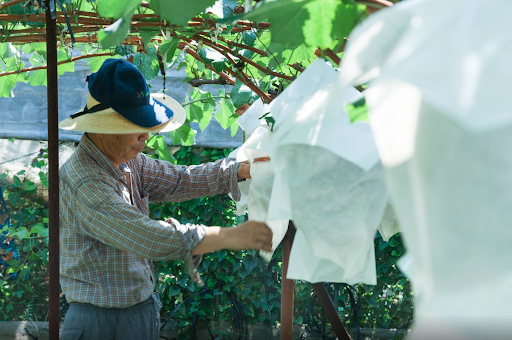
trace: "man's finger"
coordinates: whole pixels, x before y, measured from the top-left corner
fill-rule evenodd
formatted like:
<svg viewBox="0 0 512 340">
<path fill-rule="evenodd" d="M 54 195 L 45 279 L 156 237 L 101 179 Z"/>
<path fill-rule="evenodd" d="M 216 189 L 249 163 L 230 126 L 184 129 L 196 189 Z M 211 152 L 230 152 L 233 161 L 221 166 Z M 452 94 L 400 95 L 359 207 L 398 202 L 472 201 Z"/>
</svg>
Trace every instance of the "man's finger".
<svg viewBox="0 0 512 340">
<path fill-rule="evenodd" d="M 268 156 L 264 157 L 259 157 L 254 159 L 253 162 L 257 162 L 268 161 L 270 160 L 270 157 Z"/>
</svg>

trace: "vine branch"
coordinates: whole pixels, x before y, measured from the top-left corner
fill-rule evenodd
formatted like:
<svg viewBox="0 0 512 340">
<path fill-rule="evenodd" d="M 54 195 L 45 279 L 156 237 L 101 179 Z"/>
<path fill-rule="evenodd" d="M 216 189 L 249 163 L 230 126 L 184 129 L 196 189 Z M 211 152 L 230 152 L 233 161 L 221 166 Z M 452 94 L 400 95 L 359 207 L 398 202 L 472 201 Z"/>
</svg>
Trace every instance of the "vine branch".
<svg viewBox="0 0 512 340">
<path fill-rule="evenodd" d="M 26 0 L 15 0 L 11 1 L 0 4 L 0 10 L 2 10 L 9 7 L 25 1 Z"/>
<path fill-rule="evenodd" d="M 66 63 L 73 62 L 77 60 L 88 58 L 103 56 L 110 56 L 113 54 L 109 53 L 99 53 L 95 54 L 90 54 L 74 57 L 69 60 L 66 60 L 58 62 L 57 65 L 65 64 Z M 14 74 L 18 74 L 26 72 L 38 70 L 45 69 L 47 68 L 46 64 L 45 66 L 32 67 L 19 70 L 12 71 L 1 73 L 0 72 L 0 77 Z"/>
</svg>

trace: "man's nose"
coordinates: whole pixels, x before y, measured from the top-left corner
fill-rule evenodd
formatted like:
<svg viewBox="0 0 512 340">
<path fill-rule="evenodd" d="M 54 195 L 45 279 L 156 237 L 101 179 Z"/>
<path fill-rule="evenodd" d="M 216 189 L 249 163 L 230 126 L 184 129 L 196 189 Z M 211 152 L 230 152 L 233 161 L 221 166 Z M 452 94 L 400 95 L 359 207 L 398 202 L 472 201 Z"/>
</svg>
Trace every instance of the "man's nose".
<svg viewBox="0 0 512 340">
<path fill-rule="evenodd" d="M 141 133 L 139 136 L 138 140 L 141 141 L 145 141 L 149 139 L 149 133 L 145 132 L 146 133 Z"/>
</svg>

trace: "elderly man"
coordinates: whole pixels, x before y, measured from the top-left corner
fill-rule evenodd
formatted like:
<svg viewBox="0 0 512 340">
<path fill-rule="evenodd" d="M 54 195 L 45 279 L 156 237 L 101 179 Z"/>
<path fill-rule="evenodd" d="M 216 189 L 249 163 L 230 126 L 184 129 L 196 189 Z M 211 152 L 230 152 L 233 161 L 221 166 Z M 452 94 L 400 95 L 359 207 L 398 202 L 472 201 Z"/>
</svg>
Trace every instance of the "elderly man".
<svg viewBox="0 0 512 340">
<path fill-rule="evenodd" d="M 160 302 L 154 288 L 153 260 L 184 260 L 190 274 L 196 281 L 200 279 L 195 270 L 198 262 L 198 255 L 222 249 L 256 249 L 271 250 L 272 233 L 265 224 L 252 221 L 231 228 L 209 227 L 188 224 L 184 225 L 173 219 L 164 222 L 150 219 L 148 205 L 150 201 L 182 201 L 203 196 L 231 192 L 236 200 L 240 195 L 237 186 L 238 180 L 250 177 L 250 165 L 227 159 L 198 166 L 175 166 L 169 163 L 149 158 L 141 153 L 150 132 L 166 132 L 178 128 L 185 121 L 185 114 L 181 106 L 171 98 L 162 94 L 149 94 L 147 83 L 140 71 L 130 63 L 123 60 L 107 59 L 98 72 L 87 77 L 89 90 L 86 108 L 58 124 L 61 129 L 86 131 L 76 151 L 60 170 L 61 265 L 60 270 L 62 289 L 71 305 L 66 315 L 61 339 L 158 339 Z"/>
</svg>

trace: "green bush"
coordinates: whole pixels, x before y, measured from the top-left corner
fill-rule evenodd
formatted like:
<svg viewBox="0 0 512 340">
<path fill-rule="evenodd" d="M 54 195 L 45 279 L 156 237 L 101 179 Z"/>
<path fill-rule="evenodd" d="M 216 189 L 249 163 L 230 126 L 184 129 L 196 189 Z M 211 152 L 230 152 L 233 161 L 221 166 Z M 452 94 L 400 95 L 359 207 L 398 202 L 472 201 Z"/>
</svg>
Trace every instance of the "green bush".
<svg viewBox="0 0 512 340">
<path fill-rule="evenodd" d="M 188 337 L 195 322 L 202 328 L 210 320 L 234 322 L 234 327 L 241 327 L 241 317 L 250 324 L 260 323 L 273 325 L 279 321 L 281 296 L 281 247 L 278 248 L 269 264 L 262 262 L 255 251 L 220 251 L 203 256 L 199 269 L 206 286 L 202 288 L 194 284 L 189 278 L 182 262 L 155 261 L 156 290 L 160 295 L 164 306 L 161 313 L 163 321 L 175 311 L 168 324 L 181 332 L 183 338 Z M 4 230 L 14 237 L 19 248 L 19 257 L 0 277 L 2 307 L 0 315 L 3 320 L 43 320 L 47 313 L 48 264 L 47 239 L 47 202 L 41 192 L 47 184 L 46 176 L 43 170 L 40 175 L 44 185 L 37 189 L 32 182 L 23 179 L 23 173 L 18 173 L 6 188 L 5 196 L 13 226 Z M 396 267 L 396 260 L 405 252 L 399 235 L 395 235 L 389 242 L 384 242 L 378 234 L 375 241 L 378 281 L 376 286 L 360 284 L 354 286 L 356 293 L 359 320 L 361 328 L 399 328 L 412 320 L 412 294 L 409 282 Z M 176 203 L 164 202 L 150 205 L 150 218 L 162 220 L 172 216 L 183 223 L 196 223 L 208 225 L 229 226 L 241 223 L 246 217 L 236 217 L 234 202 L 226 195 L 218 195 Z M 295 280 L 295 305 L 294 322 L 300 324 L 314 318 L 316 322 L 321 321 L 322 315 L 318 301 L 309 308 L 312 287 L 310 283 Z M 182 146 L 173 156 L 158 151 L 151 157 L 167 159 L 179 164 L 197 164 L 226 157 L 231 150 L 199 150 Z M 350 302 L 349 288 L 341 284 L 328 285 L 328 290 L 346 327 L 351 328 L 355 327 L 353 316 L 354 311 Z M 37 158 L 32 166 L 40 167 L 45 165 L 44 158 Z"/>
</svg>

